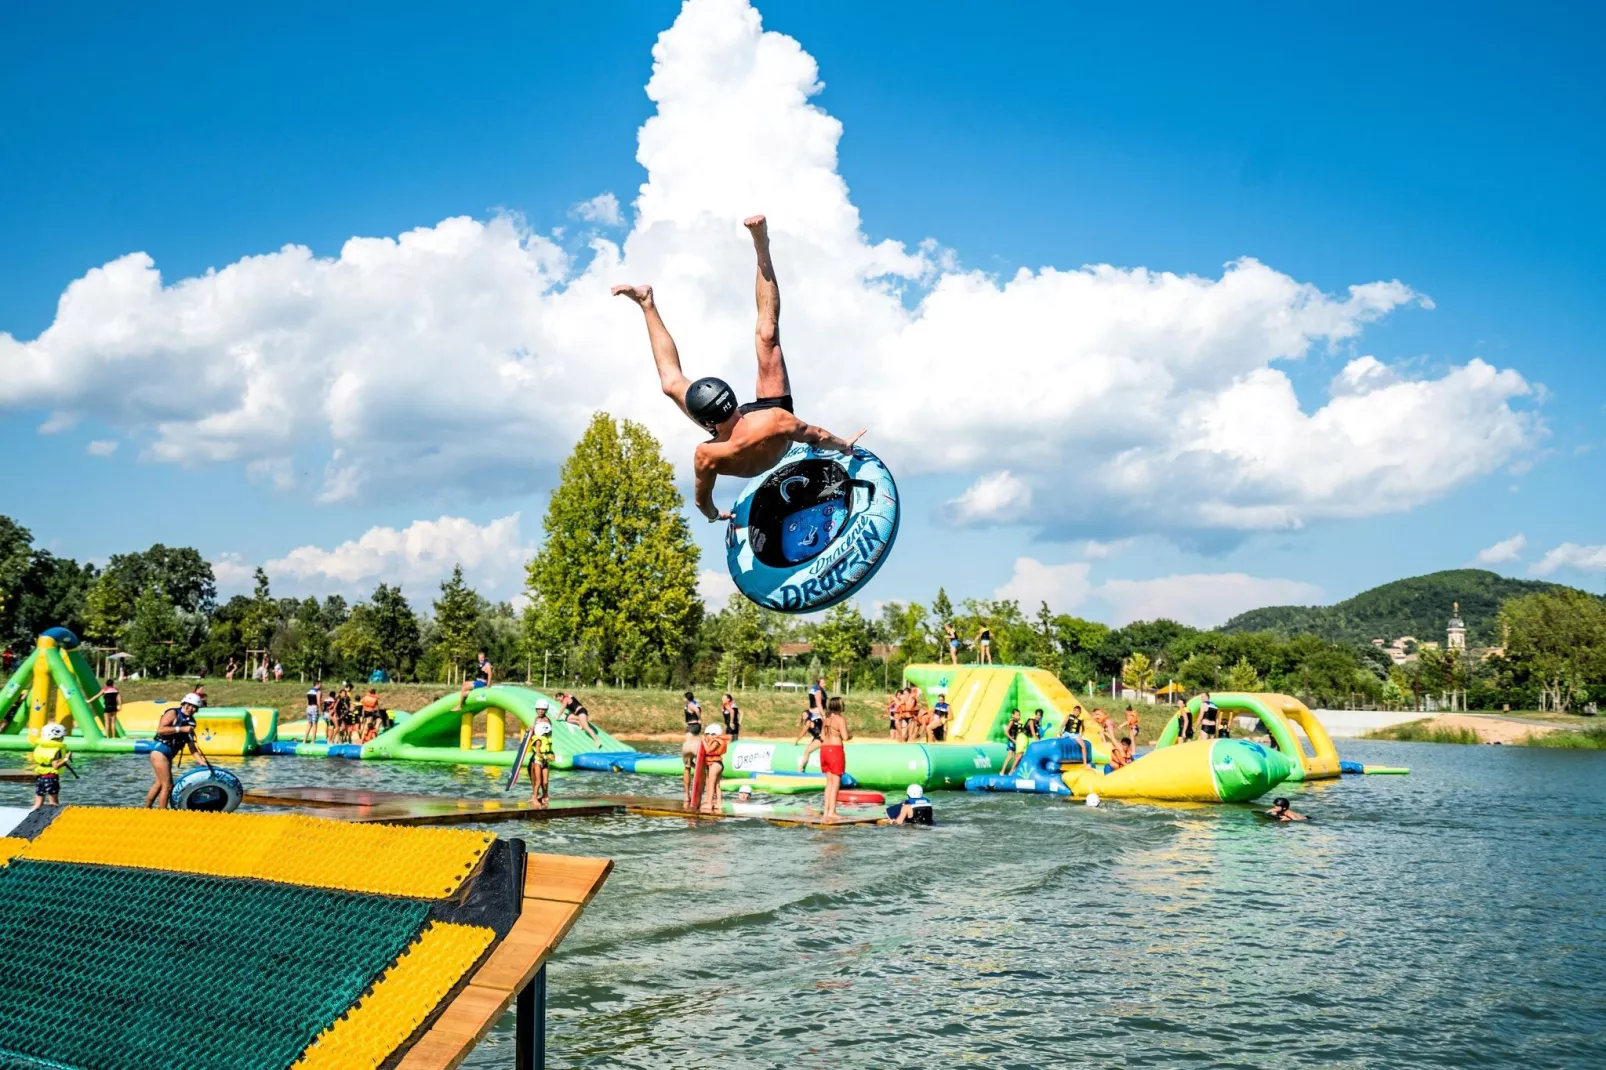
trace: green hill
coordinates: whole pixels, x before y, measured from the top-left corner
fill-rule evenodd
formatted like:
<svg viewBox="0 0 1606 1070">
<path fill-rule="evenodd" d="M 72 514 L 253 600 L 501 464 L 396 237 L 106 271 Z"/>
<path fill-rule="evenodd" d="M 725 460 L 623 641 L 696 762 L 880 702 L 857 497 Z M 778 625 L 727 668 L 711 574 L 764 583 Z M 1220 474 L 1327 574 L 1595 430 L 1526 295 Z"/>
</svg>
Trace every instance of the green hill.
<svg viewBox="0 0 1606 1070">
<path fill-rule="evenodd" d="M 1252 610 L 1230 619 L 1217 630 L 1227 632 L 1272 632 L 1286 638 L 1301 635 L 1314 635 L 1334 641 L 1366 643 L 1375 638 L 1388 640 L 1405 635 L 1443 643 L 1453 603 L 1459 602 L 1461 615 L 1467 627 L 1469 646 L 1499 645 L 1498 611 L 1507 598 L 1558 587 L 1550 583 L 1510 579 L 1485 570 L 1459 569 L 1399 580 L 1369 590 L 1331 606 L 1278 606 Z"/>
</svg>

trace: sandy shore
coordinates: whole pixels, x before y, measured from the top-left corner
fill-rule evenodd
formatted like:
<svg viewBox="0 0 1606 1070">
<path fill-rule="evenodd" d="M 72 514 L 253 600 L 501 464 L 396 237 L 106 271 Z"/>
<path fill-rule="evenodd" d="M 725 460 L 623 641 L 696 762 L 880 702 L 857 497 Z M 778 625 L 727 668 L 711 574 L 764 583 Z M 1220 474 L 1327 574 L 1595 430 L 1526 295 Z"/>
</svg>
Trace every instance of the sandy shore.
<svg viewBox="0 0 1606 1070">
<path fill-rule="evenodd" d="M 1476 733 L 1482 742 L 1496 742 L 1506 744 L 1518 743 L 1526 737 L 1555 731 L 1562 726 L 1487 715 L 1448 714 L 1436 717 L 1427 722 L 1429 728 L 1468 729 Z"/>
</svg>

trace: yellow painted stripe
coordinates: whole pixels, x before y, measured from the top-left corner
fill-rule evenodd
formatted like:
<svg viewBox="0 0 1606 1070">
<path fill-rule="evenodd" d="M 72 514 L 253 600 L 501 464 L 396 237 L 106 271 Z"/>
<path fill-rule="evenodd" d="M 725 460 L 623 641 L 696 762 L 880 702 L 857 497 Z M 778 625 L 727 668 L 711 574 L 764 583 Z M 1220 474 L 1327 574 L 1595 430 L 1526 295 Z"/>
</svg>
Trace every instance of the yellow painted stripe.
<svg viewBox="0 0 1606 1070">
<path fill-rule="evenodd" d="M 436 922 L 425 927 L 418 941 L 409 946 L 366 995 L 342 1017 L 330 1025 L 309 1046 L 295 1066 L 299 1070 L 351 1070 L 378 1067 L 414 1033 L 496 938 L 491 928 Z"/>
<path fill-rule="evenodd" d="M 468 830 L 353 824 L 298 815 L 219 814 L 189 811 L 78 807 L 66 808 L 20 855 L 33 860 L 107 865 L 193 873 L 228 878 L 249 878 L 367 893 L 430 899 L 450 897 L 471 874 L 496 837 L 487 833 Z"/>
</svg>

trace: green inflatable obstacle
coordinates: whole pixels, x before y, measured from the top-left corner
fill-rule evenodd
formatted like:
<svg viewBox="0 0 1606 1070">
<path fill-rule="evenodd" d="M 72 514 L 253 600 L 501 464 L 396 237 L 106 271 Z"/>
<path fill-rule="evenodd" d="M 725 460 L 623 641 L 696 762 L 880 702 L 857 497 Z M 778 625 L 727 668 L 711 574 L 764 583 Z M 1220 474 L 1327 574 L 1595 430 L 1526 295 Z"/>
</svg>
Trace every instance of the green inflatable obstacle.
<svg viewBox="0 0 1606 1070">
<path fill-rule="evenodd" d="M 297 744 L 296 754 L 337 756 L 511 767 L 520 737 L 534 720 L 537 702 L 547 701 L 553 726 L 553 742 L 557 768 L 571 769 L 575 755 L 586 753 L 634 753 L 593 723 L 594 738 L 583 729 L 564 721 L 557 701 L 534 689 L 505 685 L 475 689 L 464 699 L 455 693 L 443 697 L 406 717 L 392 728 L 357 749 L 361 753 L 345 753 L 346 748 L 317 744 Z M 484 740 L 475 741 L 474 724 L 477 714 L 485 717 Z"/>
</svg>

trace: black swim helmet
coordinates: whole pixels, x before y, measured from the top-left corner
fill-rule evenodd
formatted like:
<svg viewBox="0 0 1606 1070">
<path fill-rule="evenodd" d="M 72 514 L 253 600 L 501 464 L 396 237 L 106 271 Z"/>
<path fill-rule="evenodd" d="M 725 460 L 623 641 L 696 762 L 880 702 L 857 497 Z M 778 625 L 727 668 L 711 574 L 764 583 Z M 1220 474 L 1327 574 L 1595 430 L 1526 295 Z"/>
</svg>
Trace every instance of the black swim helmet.
<svg viewBox="0 0 1606 1070">
<path fill-rule="evenodd" d="M 699 424 L 711 431 L 737 410 L 736 395 L 730 386 L 722 380 L 714 377 L 704 377 L 693 382 L 687 390 L 685 397 L 685 407 L 689 415 Z"/>
</svg>

